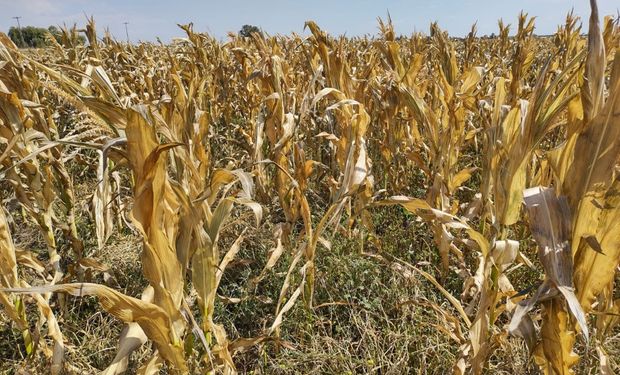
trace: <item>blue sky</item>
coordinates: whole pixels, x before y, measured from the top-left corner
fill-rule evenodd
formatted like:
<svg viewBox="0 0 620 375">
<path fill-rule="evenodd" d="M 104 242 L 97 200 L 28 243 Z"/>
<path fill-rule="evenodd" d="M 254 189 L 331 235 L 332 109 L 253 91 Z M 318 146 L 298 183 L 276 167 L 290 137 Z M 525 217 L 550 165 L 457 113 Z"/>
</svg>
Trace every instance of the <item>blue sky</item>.
<svg viewBox="0 0 620 375">
<path fill-rule="evenodd" d="M 161 39 L 167 41 L 176 36 L 184 36 L 176 24 L 194 22 L 196 30 L 209 32 L 219 38 L 225 37 L 228 31 L 238 31 L 243 24 L 253 24 L 261 27 L 270 34 L 303 33 L 303 25 L 306 20 L 313 20 L 330 33 L 352 35 L 373 34 L 377 32 L 377 17 L 385 17 L 389 10 L 397 33 L 409 34 L 415 30 L 428 32 L 430 22 L 436 21 L 452 35 L 458 36 L 466 34 L 474 22 L 478 22 L 479 35 L 497 32 L 497 21 L 500 17 L 507 23 L 515 25 L 519 11 L 523 10 L 537 18 L 536 32 L 540 34 L 553 33 L 571 9 L 584 20 L 585 31 L 589 12 L 589 0 L 522 0 L 518 1 L 498 0 L 389 0 L 385 1 L 367 0 L 228 0 L 224 1 L 194 0 L 0 0 L 0 30 L 5 31 L 16 22 L 12 16 L 21 16 L 21 24 L 40 26 L 71 24 L 85 25 L 86 15 L 94 15 L 99 30 L 107 26 L 118 39 L 125 39 L 124 22 L 128 22 L 129 34 L 132 41 Z M 601 14 L 617 14 L 620 4 L 619 0 L 598 0 Z"/>
</svg>

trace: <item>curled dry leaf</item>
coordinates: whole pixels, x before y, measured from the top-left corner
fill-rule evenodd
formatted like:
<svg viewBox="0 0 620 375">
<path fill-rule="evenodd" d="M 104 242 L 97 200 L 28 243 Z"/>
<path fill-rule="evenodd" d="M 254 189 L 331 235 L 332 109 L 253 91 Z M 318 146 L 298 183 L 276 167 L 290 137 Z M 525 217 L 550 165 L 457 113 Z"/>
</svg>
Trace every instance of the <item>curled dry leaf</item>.
<svg viewBox="0 0 620 375">
<path fill-rule="evenodd" d="M 187 369 L 180 341 L 175 335 L 170 317 L 166 312 L 155 304 L 124 295 L 112 289 L 98 284 L 84 283 L 75 283 L 26 288 L 5 288 L 1 291 L 25 294 L 39 294 L 55 292 L 67 293 L 78 297 L 90 295 L 97 296 L 102 307 L 113 316 L 127 323 L 137 323 L 149 339 L 153 341 L 164 358 L 172 363 L 179 370 Z"/>
</svg>

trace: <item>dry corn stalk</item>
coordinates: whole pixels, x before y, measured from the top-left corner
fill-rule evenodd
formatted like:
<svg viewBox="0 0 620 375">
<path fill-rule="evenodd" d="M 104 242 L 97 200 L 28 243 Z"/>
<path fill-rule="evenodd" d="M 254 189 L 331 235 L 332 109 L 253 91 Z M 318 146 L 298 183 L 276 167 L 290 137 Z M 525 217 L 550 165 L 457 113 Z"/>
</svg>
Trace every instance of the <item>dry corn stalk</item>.
<svg viewBox="0 0 620 375">
<path fill-rule="evenodd" d="M 509 25 L 499 22 L 498 38 L 476 38 L 475 24 L 466 40 L 453 39 L 432 23 L 429 38 L 419 33 L 407 38 L 397 37 L 390 19 L 379 22 L 380 36 L 373 38 L 333 38 L 309 20 L 310 37 L 254 35 L 250 38 L 232 37 L 224 44 L 183 24 L 187 38 L 164 45 L 118 43 L 107 35 L 98 40 L 93 18 L 83 30 L 65 27 L 51 49 L 22 52 L 0 33 L 0 174 L 7 182 L 7 200 L 0 221 L 2 291 L 0 303 L 24 338 L 27 353 L 45 352 L 55 372 L 61 372 L 64 341 L 56 316 L 64 316 L 61 297 L 51 292 L 98 295 L 102 307 L 127 324 L 121 335 L 117 354 L 105 374 L 126 372 L 130 353 L 150 339 L 156 350 L 140 371 L 153 374 L 164 366 L 183 372 L 195 361 L 201 369 L 234 373 L 234 354 L 275 338 L 300 297 L 311 307 L 315 301 L 317 262 L 332 235 L 358 236 L 362 252 L 367 238 L 380 247 L 369 207 L 399 204 L 423 220 L 441 257 L 442 278 L 455 271 L 463 280 L 461 299 L 451 295 L 432 272 L 385 255 L 371 255 L 408 278 L 422 276 L 434 284 L 450 303 L 448 310 L 424 301 L 449 328 L 441 329 L 459 347 L 454 372 L 482 373 L 495 350 L 502 350 L 508 331 L 500 324 L 512 316 L 512 331 L 523 336 L 542 369 L 552 373 L 570 373 L 578 359 L 573 353 L 574 342 L 590 331 L 604 372 L 614 365 L 606 356 L 605 339 L 618 322 L 613 282 L 618 266 L 618 115 L 620 66 L 617 19 L 600 20 L 594 0 L 587 41 L 581 37 L 577 20 L 571 13 L 552 40 L 534 36 L 534 20 L 521 13 L 513 39 Z M 217 321 L 218 288 L 229 265 L 254 236 L 253 218 L 275 225 L 273 252 L 265 254 L 266 264 L 251 277 L 252 285 L 267 279 L 282 262 L 287 264 L 271 325 L 259 337 L 235 339 Z M 108 278 L 110 268 L 92 258 L 114 241 L 117 231 L 128 229 L 142 235 L 142 269 L 149 284 L 139 300 L 90 282 L 95 272 Z M 75 218 L 83 208 L 73 183 L 91 181 L 95 246 L 82 244 Z M 527 291 L 516 292 L 512 272 L 520 266 L 545 273 L 545 283 L 525 302 L 515 305 Z M 48 255 L 42 262 L 37 249 L 14 249 L 17 221 L 36 225 Z M 531 232 L 539 244 L 544 271 L 538 269 L 526 256 L 531 250 L 524 239 Z M 523 215 L 522 195 L 525 188 L 551 185 L 568 200 L 568 211 L 550 190 L 528 190 L 526 204 L 531 214 Z M 538 300 L 543 305 L 542 320 L 524 313 Z M 24 314 L 26 304 L 35 304 L 40 316 L 29 322 Z M 537 326 L 542 321 L 541 343 L 536 346 Z M 90 42 L 80 46 L 80 31 Z M 33 299 L 9 292 L 32 293 Z M 157 319 L 145 321 L 146 312 Z M 242 299 L 221 296 L 229 302 Z"/>
</svg>

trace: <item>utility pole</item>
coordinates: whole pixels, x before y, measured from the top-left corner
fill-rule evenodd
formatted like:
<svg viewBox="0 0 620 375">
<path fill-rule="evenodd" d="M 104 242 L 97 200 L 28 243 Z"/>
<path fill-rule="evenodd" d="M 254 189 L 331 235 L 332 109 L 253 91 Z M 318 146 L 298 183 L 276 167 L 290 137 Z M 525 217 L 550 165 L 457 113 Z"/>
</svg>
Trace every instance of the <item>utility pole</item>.
<svg viewBox="0 0 620 375">
<path fill-rule="evenodd" d="M 20 18 L 23 18 L 20 16 L 13 16 L 15 17 L 11 17 L 16 20 L 18 26 L 18 30 L 20 37 L 20 39 L 22 43 L 22 47 L 26 47 L 25 44 L 25 42 L 23 38 L 23 34 L 22 34 L 20 22 L 19 23 Z"/>
<path fill-rule="evenodd" d="M 128 31 L 128 22 L 124 22 L 126 34 L 127 41 L 128 45 L 130 43 Z"/>
</svg>

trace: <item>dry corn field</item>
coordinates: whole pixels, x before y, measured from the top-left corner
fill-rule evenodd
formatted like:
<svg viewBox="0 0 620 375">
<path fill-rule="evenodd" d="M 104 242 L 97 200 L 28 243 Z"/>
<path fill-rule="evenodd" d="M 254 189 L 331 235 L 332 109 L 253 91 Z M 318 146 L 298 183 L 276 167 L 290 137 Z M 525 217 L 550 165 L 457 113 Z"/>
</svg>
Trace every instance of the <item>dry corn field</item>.
<svg viewBox="0 0 620 375">
<path fill-rule="evenodd" d="M 598 14 L 595 0 L 589 21 L 569 15 L 553 36 L 535 36 L 533 19 L 522 13 L 511 26 L 500 21 L 497 37 L 477 37 L 475 25 L 466 38 L 451 38 L 434 23 L 429 33 L 397 38 L 390 19 L 378 21 L 377 37 L 332 37 L 313 22 L 307 22 L 308 36 L 230 35 L 224 42 L 180 24 L 187 36 L 170 44 L 129 44 L 96 35 L 94 18 L 83 28 L 64 28 L 60 43 L 50 35 L 51 48 L 20 50 L 0 32 L 0 372 L 11 374 L 179 374 L 183 373 L 324 374 L 609 374 L 620 373 L 620 216 L 620 29 L 618 18 Z"/>
</svg>

